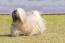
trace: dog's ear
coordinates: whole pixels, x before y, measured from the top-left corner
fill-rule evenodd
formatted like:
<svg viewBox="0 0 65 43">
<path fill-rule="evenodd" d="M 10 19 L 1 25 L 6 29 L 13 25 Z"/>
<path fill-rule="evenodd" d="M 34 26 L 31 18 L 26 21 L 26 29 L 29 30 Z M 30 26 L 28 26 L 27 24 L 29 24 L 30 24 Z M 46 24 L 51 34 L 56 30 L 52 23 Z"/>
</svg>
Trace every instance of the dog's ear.
<svg viewBox="0 0 65 43">
<path fill-rule="evenodd" d="M 16 11 L 15 9 L 12 13 L 12 18 L 14 23 L 17 19 L 16 15 Z"/>
<path fill-rule="evenodd" d="M 26 19 L 26 14 L 25 10 L 21 8 L 17 8 L 16 11 L 17 9 L 17 15 L 20 19 L 20 20 L 23 24 Z"/>
</svg>

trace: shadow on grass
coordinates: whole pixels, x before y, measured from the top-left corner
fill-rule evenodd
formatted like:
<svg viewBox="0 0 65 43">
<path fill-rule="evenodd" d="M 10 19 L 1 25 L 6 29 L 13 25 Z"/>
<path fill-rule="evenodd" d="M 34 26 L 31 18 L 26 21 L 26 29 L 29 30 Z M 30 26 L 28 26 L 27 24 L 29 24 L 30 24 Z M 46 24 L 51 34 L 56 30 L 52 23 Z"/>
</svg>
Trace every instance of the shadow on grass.
<svg viewBox="0 0 65 43">
<path fill-rule="evenodd" d="M 17 36 L 13 36 L 10 34 L 6 35 L 0 35 L 0 37 L 15 37 Z M 27 35 L 21 34 L 18 36 L 25 36 Z"/>
<path fill-rule="evenodd" d="M 7 35 L 0 35 L 0 37 L 11 37 L 11 35 L 9 34 Z"/>
</svg>

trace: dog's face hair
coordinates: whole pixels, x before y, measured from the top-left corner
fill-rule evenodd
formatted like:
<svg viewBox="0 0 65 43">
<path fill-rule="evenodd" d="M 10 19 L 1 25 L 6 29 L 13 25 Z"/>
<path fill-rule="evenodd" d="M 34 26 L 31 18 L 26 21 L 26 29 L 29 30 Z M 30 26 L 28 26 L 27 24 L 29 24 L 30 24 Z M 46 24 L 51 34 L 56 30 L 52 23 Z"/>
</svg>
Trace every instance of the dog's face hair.
<svg viewBox="0 0 65 43">
<path fill-rule="evenodd" d="M 17 10 L 15 10 L 12 12 L 12 16 L 13 22 L 16 22 L 18 19 L 20 22 L 20 19 L 17 15 Z"/>
</svg>

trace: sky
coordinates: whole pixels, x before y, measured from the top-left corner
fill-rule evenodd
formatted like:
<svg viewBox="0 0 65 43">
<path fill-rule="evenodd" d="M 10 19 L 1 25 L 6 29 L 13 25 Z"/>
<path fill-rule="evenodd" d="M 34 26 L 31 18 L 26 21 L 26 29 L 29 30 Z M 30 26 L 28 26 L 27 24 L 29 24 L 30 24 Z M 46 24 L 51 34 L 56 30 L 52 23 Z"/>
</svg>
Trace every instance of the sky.
<svg viewBox="0 0 65 43">
<path fill-rule="evenodd" d="M 20 8 L 22 8 L 26 10 L 27 11 L 32 11 L 30 10 L 35 9 L 41 12 L 46 13 L 65 13 L 65 0 L 0 0 L 0 12 L 5 13 L 9 13 L 13 11 L 14 9 L 22 7 Z"/>
</svg>

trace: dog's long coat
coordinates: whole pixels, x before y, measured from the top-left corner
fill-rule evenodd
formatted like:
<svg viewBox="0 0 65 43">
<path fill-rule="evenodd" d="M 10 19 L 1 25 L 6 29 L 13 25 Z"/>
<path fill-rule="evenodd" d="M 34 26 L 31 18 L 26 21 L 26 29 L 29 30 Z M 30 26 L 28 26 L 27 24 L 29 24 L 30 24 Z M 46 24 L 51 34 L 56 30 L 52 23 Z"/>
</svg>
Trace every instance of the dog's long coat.
<svg viewBox="0 0 65 43">
<path fill-rule="evenodd" d="M 16 17 L 20 18 L 15 21 L 16 22 L 13 21 L 11 28 L 11 34 L 12 36 L 16 36 L 17 32 L 19 34 L 20 31 L 22 34 L 31 36 L 32 35 L 42 33 L 46 30 L 46 24 L 45 20 L 41 18 L 40 13 L 39 15 L 38 11 L 32 11 L 28 17 L 25 12 L 22 8 L 17 8 L 16 11 L 15 16 L 16 14 Z M 12 15 L 14 15 L 13 13 Z M 14 18 L 14 17 L 13 16 L 13 18 Z"/>
</svg>

